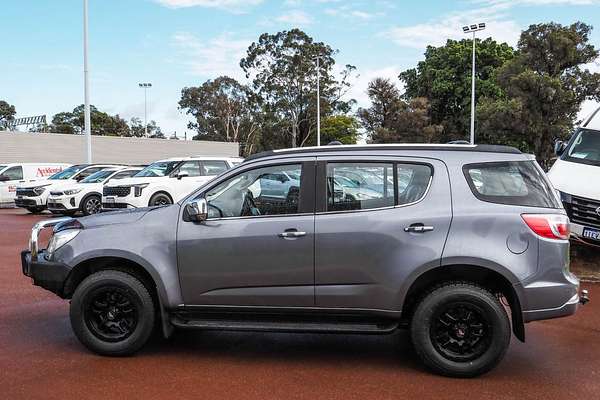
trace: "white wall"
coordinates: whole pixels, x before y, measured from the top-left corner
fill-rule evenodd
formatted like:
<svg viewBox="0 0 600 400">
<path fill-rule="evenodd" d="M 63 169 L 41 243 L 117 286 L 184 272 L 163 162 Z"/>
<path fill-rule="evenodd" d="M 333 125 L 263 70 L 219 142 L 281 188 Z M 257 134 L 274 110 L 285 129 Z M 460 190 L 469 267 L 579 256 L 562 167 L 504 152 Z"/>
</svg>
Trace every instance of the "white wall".
<svg viewBox="0 0 600 400">
<path fill-rule="evenodd" d="M 92 136 L 92 147 L 93 163 L 112 163 L 146 164 L 159 159 L 181 156 L 203 155 L 218 156 L 238 156 L 239 152 L 238 143 L 203 141 L 194 141 L 98 136 Z M 0 132 L 0 164 L 12 162 L 51 162 L 86 163 L 86 154 L 85 139 L 83 135 L 14 132 Z"/>
</svg>

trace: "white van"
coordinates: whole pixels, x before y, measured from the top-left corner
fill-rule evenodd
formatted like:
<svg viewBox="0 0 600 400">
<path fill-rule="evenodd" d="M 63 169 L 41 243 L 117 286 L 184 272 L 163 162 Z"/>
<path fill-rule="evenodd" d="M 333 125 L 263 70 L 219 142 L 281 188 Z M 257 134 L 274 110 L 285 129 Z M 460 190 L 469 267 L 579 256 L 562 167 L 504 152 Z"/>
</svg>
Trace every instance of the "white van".
<svg viewBox="0 0 600 400">
<path fill-rule="evenodd" d="M 563 204 L 567 212 L 571 222 L 570 226 L 572 235 L 575 239 L 586 243 L 600 246 L 600 107 L 578 128 L 568 142 L 556 142 L 555 149 L 558 158 L 548 173 L 550 180 L 559 193 Z"/>
<path fill-rule="evenodd" d="M 0 163 L 0 207 L 10 207 L 14 206 L 14 201 L 16 194 L 16 189 L 17 185 L 32 181 L 44 179 L 69 167 L 71 164 L 59 163 L 10 163 L 4 164 Z"/>
<path fill-rule="evenodd" d="M 243 161 L 241 158 L 199 156 L 193 157 L 173 158 L 154 162 L 131 178 L 108 182 L 103 188 L 102 205 L 103 210 L 108 210 L 154 206 L 172 204 L 178 201 L 194 190 L 223 172 L 232 168 Z"/>
</svg>

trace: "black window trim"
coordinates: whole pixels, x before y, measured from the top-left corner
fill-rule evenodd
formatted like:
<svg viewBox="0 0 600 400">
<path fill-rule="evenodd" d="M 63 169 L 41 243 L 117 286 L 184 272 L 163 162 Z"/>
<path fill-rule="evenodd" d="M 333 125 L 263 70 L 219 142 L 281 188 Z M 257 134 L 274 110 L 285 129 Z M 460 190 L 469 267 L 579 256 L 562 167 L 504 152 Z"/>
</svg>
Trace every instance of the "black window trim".
<svg viewBox="0 0 600 400">
<path fill-rule="evenodd" d="M 340 214 L 377 211 L 396 208 L 402 208 L 414 205 L 424 200 L 427 196 L 432 185 L 435 172 L 434 166 L 430 163 L 422 161 L 409 161 L 385 158 L 376 160 L 371 158 L 357 158 L 353 157 L 345 158 L 321 158 L 317 160 L 316 187 L 316 197 L 315 201 L 316 207 L 316 215 Z M 337 210 L 327 211 L 327 184 L 326 180 L 327 174 L 327 163 L 358 163 L 363 164 L 367 163 L 382 164 L 392 164 L 393 172 L 394 194 L 394 205 L 366 209 L 354 210 Z M 399 199 L 397 175 L 397 169 L 399 164 L 404 165 L 420 165 L 429 167 L 431 172 L 427 187 L 422 196 L 417 200 L 413 202 L 404 204 L 398 204 Z"/>
<path fill-rule="evenodd" d="M 315 184 L 316 160 L 312 157 L 309 159 L 305 158 L 300 160 L 287 160 L 283 162 L 271 162 L 263 164 L 253 164 L 242 170 L 236 170 L 234 174 L 228 174 L 199 192 L 195 192 L 181 201 L 185 203 L 198 198 L 224 182 L 250 170 L 288 165 L 301 165 L 302 169 L 300 187 L 300 200 L 297 213 L 289 214 L 278 214 L 251 216 L 223 217 L 206 219 L 208 221 L 231 220 L 266 218 L 276 218 L 315 215 Z M 229 171 L 234 169 L 230 169 L 226 171 Z"/>
<path fill-rule="evenodd" d="M 505 161 L 495 161 L 464 164 L 462 168 L 463 174 L 472 194 L 479 200 L 488 203 L 498 205 L 502 205 L 514 207 L 528 207 L 533 208 L 556 209 L 561 208 L 557 200 L 553 197 L 555 207 L 548 207 L 540 205 L 528 205 L 518 204 L 522 200 L 522 196 L 493 196 L 484 195 L 479 192 L 470 176 L 469 171 L 471 169 L 476 169 L 479 167 L 498 166 L 513 163 L 527 163 L 536 162 L 533 160 L 507 160 Z M 545 174 L 540 168 L 534 165 L 551 190 L 553 190 L 553 188 L 546 179 Z M 497 200 L 489 199 L 493 197 Z M 499 201 L 499 198 L 503 200 L 505 201 Z"/>
</svg>

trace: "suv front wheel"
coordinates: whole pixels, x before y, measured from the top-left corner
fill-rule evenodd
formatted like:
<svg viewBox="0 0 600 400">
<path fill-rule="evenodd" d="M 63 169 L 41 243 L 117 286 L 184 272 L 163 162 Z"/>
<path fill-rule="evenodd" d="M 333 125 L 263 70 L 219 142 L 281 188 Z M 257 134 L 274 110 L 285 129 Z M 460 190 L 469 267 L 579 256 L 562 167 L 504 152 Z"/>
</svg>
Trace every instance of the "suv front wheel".
<svg viewBox="0 0 600 400">
<path fill-rule="evenodd" d="M 130 274 L 114 270 L 105 270 L 94 273 L 83 280 L 78 286 L 73 295 L 70 307 L 70 318 L 72 327 L 77 337 L 88 349 L 101 355 L 120 356 L 132 354 L 138 350 L 147 342 L 153 331 L 155 314 L 153 300 L 147 289 L 140 281 Z"/>
<path fill-rule="evenodd" d="M 507 312 L 496 297 L 486 289 L 469 283 L 447 283 L 428 293 L 417 306 L 411 322 L 411 336 L 416 352 L 427 366 L 440 374 L 456 377 L 473 377 L 489 371 L 501 361 L 509 347 L 511 332 Z"/>
</svg>

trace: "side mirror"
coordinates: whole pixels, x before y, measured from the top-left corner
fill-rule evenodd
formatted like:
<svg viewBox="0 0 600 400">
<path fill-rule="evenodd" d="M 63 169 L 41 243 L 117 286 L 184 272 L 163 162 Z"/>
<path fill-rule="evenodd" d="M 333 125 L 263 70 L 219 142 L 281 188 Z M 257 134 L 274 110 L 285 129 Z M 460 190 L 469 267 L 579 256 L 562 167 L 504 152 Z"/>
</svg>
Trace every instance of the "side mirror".
<svg viewBox="0 0 600 400">
<path fill-rule="evenodd" d="M 566 148 L 566 144 L 564 141 L 558 140 L 557 140 L 554 145 L 554 151 L 557 156 L 561 156 L 564 152 Z"/>
<path fill-rule="evenodd" d="M 200 199 L 190 202 L 186 204 L 185 208 L 187 215 L 191 221 L 200 222 L 205 221 L 208 217 L 208 204 L 206 198 L 200 198 Z"/>
<path fill-rule="evenodd" d="M 11 178 L 9 176 L 5 175 L 0 175 L 0 182 L 3 182 L 11 180 Z"/>
<path fill-rule="evenodd" d="M 185 177 L 188 177 L 189 175 L 189 173 L 185 171 L 181 171 L 176 174 L 176 178 L 180 180 L 181 179 Z"/>
</svg>

